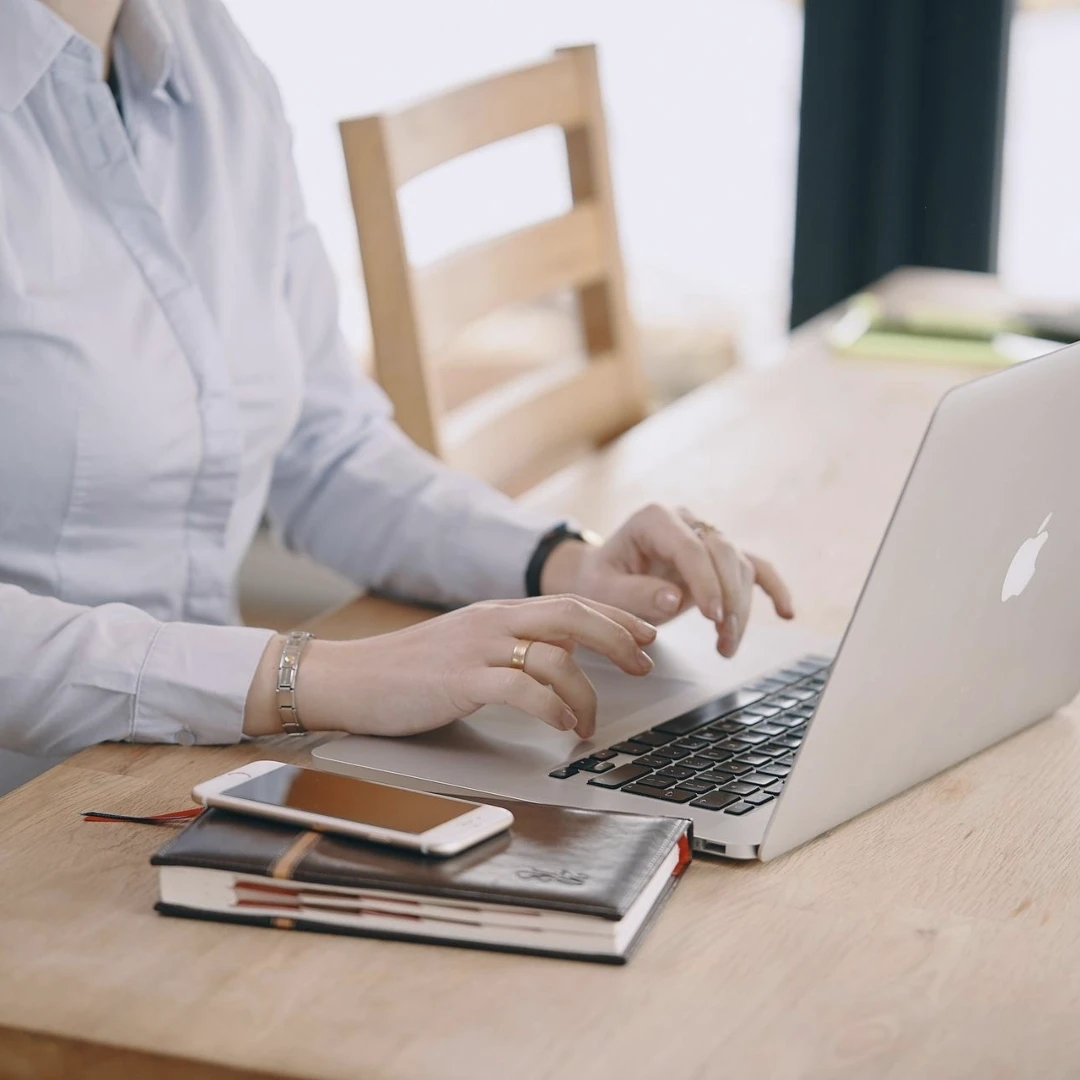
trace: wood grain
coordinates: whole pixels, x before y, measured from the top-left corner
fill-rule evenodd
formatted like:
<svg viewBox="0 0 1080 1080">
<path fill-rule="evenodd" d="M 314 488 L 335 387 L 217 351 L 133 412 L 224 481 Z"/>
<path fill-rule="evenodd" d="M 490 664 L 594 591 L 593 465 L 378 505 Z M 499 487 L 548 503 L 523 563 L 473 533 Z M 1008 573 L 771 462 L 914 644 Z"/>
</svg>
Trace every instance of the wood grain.
<svg viewBox="0 0 1080 1080">
<path fill-rule="evenodd" d="M 697 859 L 633 963 L 618 969 L 544 959 L 164 919 L 152 913 L 156 879 L 146 860 L 167 834 L 159 828 L 81 823 L 83 808 L 146 812 L 185 806 L 191 784 L 245 761 L 267 756 L 303 761 L 311 742 L 281 740 L 223 748 L 104 746 L 87 751 L 0 801 L 0 1021 L 0 1061 L 10 1061 L 15 1031 L 182 1059 L 198 1077 L 197 1064 L 319 1078 L 611 1077 L 926 1078 L 1073 1078 L 1080 1064 L 1080 731 L 1072 708 L 771 864 L 740 865 Z M 690 396 L 534 493 L 535 505 L 573 513 L 603 530 L 649 498 L 684 502 L 779 563 L 792 580 L 802 621 L 826 633 L 841 630 L 933 404 L 962 375 L 936 368 L 831 361 L 821 351 L 819 322 L 798 333 L 784 368 L 738 375 Z M 338 632 L 389 626 L 385 602 L 369 602 L 335 616 Z M 946 290 L 952 278 L 907 276 L 895 284 Z"/>
</svg>

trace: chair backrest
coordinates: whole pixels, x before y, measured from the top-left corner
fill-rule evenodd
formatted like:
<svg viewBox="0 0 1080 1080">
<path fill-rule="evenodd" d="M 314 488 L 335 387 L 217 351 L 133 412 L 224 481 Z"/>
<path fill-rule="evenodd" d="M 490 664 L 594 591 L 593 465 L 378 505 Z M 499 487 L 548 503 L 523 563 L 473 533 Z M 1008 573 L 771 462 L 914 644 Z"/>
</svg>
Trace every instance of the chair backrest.
<svg viewBox="0 0 1080 1080">
<path fill-rule="evenodd" d="M 564 462 L 567 446 L 602 445 L 638 422 L 647 412 L 647 392 L 628 306 L 612 196 L 604 116 L 594 46 L 561 49 L 547 62 L 469 85 L 393 113 L 343 121 L 340 126 L 367 288 L 377 378 L 392 399 L 399 424 L 413 440 L 442 459 L 513 492 Z M 551 124 L 564 131 L 573 206 L 566 214 L 465 249 L 420 270 L 411 266 L 404 242 L 397 189 L 425 171 L 494 142 Z M 450 344 L 466 326 L 502 308 L 535 300 L 567 287 L 575 290 L 586 364 L 531 373 L 445 416 L 435 372 Z"/>
</svg>

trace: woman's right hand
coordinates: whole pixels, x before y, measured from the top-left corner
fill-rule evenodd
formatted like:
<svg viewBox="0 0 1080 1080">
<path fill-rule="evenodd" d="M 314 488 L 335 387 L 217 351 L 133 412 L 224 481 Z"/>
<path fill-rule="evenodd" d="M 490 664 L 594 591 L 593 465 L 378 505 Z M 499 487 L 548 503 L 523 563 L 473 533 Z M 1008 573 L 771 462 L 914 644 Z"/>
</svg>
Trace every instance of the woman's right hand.
<svg viewBox="0 0 1080 1080">
<path fill-rule="evenodd" d="M 630 675 L 646 675 L 653 663 L 641 648 L 654 640 L 657 630 L 647 622 L 616 608 L 571 595 L 531 599 L 482 602 L 393 633 L 355 641 L 311 641 L 305 649 L 297 679 L 297 707 L 302 722 L 310 731 L 333 730 L 360 734 L 407 735 L 437 728 L 490 704 L 509 705 L 563 731 L 575 729 L 581 738 L 590 738 L 595 731 L 597 704 L 595 689 L 572 657 L 577 644 L 604 656 Z M 244 729 L 248 735 L 280 732 L 273 694 L 282 639 L 274 638 L 268 646 L 248 697 Z M 517 642 L 530 642 L 523 671 L 510 666 Z"/>
</svg>

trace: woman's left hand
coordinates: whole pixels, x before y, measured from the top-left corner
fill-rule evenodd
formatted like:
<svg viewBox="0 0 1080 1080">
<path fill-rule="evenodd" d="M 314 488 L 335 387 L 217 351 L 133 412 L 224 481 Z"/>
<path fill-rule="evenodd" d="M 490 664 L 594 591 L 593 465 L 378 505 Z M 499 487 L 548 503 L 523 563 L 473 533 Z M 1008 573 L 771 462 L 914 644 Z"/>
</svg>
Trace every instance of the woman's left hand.
<svg viewBox="0 0 1080 1080">
<path fill-rule="evenodd" d="M 773 566 L 758 556 L 739 550 L 721 531 L 696 519 L 688 510 L 651 505 L 637 512 L 601 547 L 570 540 L 558 545 L 547 559 L 541 577 L 541 590 L 543 594 L 573 593 L 626 610 L 657 624 L 668 620 L 693 604 L 717 627 L 717 650 L 727 658 L 735 654 L 748 623 L 753 589 L 758 585 L 771 599 L 777 613 L 786 620 L 795 616 L 789 590 Z"/>
</svg>

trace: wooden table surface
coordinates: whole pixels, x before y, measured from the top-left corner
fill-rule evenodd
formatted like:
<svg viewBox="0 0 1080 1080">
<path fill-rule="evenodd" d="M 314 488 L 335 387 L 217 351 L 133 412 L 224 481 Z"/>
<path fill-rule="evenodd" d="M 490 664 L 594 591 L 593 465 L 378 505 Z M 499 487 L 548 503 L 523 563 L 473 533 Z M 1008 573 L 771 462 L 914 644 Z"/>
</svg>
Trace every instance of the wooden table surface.
<svg viewBox="0 0 1080 1080">
<path fill-rule="evenodd" d="M 277 756 L 303 761 L 313 742 L 278 740 L 223 749 L 107 745 L 83 753 L 0 801 L 0 1076 L 231 1077 L 250 1074 L 341 1078 L 544 1077 L 1076 1077 L 1080 1070 L 1080 744 L 1074 715 L 1067 711 L 768 866 L 696 860 L 636 958 L 625 968 L 427 946 L 191 922 L 155 916 L 156 877 L 146 860 L 167 837 L 164 829 L 81 823 L 81 809 L 151 812 L 184 806 L 192 784 L 252 758 Z M 604 453 L 547 483 L 532 499 L 603 530 L 649 499 L 682 502 L 780 564 L 794 587 L 801 616 L 815 631 L 841 632 L 929 414 L 942 392 L 970 372 L 829 360 L 816 325 L 796 335 L 788 364 L 726 377 L 668 408 Z M 330 629 L 345 635 L 417 616 L 369 601 L 334 617 Z M 904 274 L 886 284 L 889 292 L 968 290 L 990 297 L 986 284 L 949 277 Z"/>
</svg>

